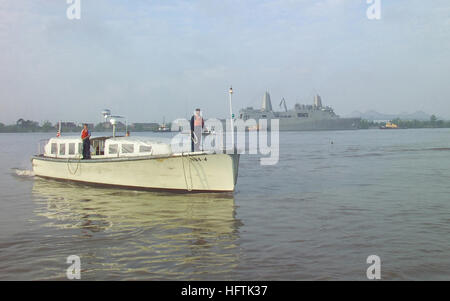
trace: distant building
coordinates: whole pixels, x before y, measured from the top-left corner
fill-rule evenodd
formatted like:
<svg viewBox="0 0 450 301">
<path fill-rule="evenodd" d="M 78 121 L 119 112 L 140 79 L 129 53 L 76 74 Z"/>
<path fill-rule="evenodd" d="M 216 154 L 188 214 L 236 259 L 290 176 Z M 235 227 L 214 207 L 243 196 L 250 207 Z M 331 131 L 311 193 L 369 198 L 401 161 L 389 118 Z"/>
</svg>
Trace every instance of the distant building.
<svg viewBox="0 0 450 301">
<path fill-rule="evenodd" d="M 76 123 L 72 122 L 61 122 L 61 128 L 64 129 L 69 130 L 73 129 L 77 129 L 78 127 Z M 56 123 L 55 126 L 57 128 L 59 128 L 59 123 Z"/>
</svg>

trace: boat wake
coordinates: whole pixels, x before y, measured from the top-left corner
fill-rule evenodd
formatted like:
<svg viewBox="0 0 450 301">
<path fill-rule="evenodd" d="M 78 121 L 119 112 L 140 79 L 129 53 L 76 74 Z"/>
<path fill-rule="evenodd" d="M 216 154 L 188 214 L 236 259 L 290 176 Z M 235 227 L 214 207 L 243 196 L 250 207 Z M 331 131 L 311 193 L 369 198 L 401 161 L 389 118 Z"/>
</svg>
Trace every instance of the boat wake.
<svg viewBox="0 0 450 301">
<path fill-rule="evenodd" d="M 12 168 L 13 171 L 14 169 L 15 174 L 20 177 L 32 177 L 34 176 L 34 172 L 32 170 L 20 169 L 16 168 Z"/>
</svg>

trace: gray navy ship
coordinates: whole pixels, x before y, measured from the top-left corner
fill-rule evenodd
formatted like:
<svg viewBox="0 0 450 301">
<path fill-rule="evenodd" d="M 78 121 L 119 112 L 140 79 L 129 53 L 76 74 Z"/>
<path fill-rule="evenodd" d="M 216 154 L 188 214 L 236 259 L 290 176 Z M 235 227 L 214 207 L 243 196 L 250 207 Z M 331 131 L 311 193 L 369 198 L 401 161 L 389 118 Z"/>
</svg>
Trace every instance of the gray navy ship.
<svg viewBox="0 0 450 301">
<path fill-rule="evenodd" d="M 314 96 L 314 105 L 295 104 L 294 108 L 289 110 L 287 108 L 286 102 L 283 97 L 279 105 L 284 107 L 284 111 L 274 111 L 272 105 L 269 92 L 265 92 L 261 109 L 255 109 L 251 107 L 244 108 L 239 111 L 239 118 L 243 120 L 254 119 L 258 122 L 259 119 L 268 119 L 268 125 L 270 125 L 270 119 L 279 119 L 279 131 L 302 131 L 325 130 L 351 130 L 358 129 L 360 124 L 361 118 L 342 118 L 335 114 L 332 108 L 328 106 L 323 106 L 321 98 L 319 95 Z"/>
</svg>

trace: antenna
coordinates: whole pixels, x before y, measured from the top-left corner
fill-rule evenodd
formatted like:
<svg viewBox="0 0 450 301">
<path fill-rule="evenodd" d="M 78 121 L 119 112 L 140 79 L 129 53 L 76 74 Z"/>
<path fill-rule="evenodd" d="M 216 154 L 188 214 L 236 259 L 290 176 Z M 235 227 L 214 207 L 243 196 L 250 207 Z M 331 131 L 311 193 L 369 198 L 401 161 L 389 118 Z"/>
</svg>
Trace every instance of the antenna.
<svg viewBox="0 0 450 301">
<path fill-rule="evenodd" d="M 232 86 L 230 86 L 229 91 L 229 97 L 230 113 L 231 123 L 230 121 L 231 129 L 231 145 L 234 150 L 234 121 L 233 123 L 234 115 L 232 109 L 232 97 L 233 91 Z"/>
<path fill-rule="evenodd" d="M 104 122 L 107 122 L 107 120 L 110 116 L 111 118 L 111 111 L 108 109 L 104 109 L 102 113 L 104 120 Z"/>
<path fill-rule="evenodd" d="M 116 115 L 112 115 L 110 110 L 109 109 L 105 109 L 102 113 L 102 114 L 104 118 L 105 122 L 109 121 L 113 128 L 113 137 L 115 137 L 116 132 L 116 128 L 117 120 L 115 119 L 125 118 L 124 116 Z M 129 120 L 125 119 L 126 127 L 126 132 L 128 129 L 128 121 Z"/>
<path fill-rule="evenodd" d="M 113 128 L 113 138 L 115 137 L 116 127 L 116 121 L 113 117 L 112 119 L 111 117 L 110 122 L 112 124 Z"/>
</svg>

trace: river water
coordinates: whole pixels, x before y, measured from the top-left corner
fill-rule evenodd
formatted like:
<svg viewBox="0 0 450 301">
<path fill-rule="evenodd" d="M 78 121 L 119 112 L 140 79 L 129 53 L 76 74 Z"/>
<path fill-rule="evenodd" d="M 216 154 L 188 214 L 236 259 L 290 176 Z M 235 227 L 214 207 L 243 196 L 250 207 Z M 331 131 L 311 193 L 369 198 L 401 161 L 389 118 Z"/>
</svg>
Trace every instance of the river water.
<svg viewBox="0 0 450 301">
<path fill-rule="evenodd" d="M 280 158 L 277 165 L 261 167 L 258 155 L 241 155 L 237 189 L 233 196 L 216 194 L 175 194 L 98 188 L 39 179 L 23 174 L 19 176 L 13 168 L 31 170 L 30 157 L 37 151 L 38 140 L 51 137 L 55 133 L 1 134 L 0 155 L 0 280 L 42 280 L 66 279 L 67 256 L 78 255 L 81 261 L 81 278 L 85 280 L 365 280 L 368 255 L 378 255 L 381 261 L 381 277 L 385 280 L 450 280 L 450 129 L 410 129 L 308 132 L 281 132 L 280 137 Z"/>
</svg>

